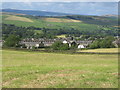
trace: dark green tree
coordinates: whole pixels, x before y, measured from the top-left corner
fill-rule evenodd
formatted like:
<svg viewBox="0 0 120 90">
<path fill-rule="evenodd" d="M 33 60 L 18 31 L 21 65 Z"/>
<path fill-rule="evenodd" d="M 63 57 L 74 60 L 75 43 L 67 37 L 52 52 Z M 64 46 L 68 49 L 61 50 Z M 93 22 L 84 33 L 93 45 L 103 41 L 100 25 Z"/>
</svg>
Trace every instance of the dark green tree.
<svg viewBox="0 0 120 90">
<path fill-rule="evenodd" d="M 60 41 L 55 42 L 52 46 L 53 50 L 68 50 L 69 48 L 68 44 L 64 44 Z"/>
<path fill-rule="evenodd" d="M 71 48 L 72 49 L 76 49 L 77 48 L 77 44 L 74 42 L 72 42 L 71 45 L 70 49 Z"/>
<path fill-rule="evenodd" d="M 112 42 L 114 41 L 114 37 L 109 36 L 107 37 L 103 40 L 100 42 L 100 47 L 103 48 L 114 48 L 114 46 Z"/>
<path fill-rule="evenodd" d="M 13 35 L 9 35 L 7 39 L 5 40 L 5 44 L 4 45 L 8 47 L 17 47 L 19 44 L 20 39 L 19 36 Z"/>
<path fill-rule="evenodd" d="M 93 49 L 100 48 L 99 42 L 101 41 L 99 40 L 97 40 L 93 42 L 89 47 L 89 48 Z"/>
<path fill-rule="evenodd" d="M 92 49 L 99 48 L 114 48 L 115 47 L 112 42 L 114 41 L 114 37 L 110 36 L 108 36 L 103 39 L 99 39 L 93 42 L 93 43 L 88 47 Z"/>
</svg>

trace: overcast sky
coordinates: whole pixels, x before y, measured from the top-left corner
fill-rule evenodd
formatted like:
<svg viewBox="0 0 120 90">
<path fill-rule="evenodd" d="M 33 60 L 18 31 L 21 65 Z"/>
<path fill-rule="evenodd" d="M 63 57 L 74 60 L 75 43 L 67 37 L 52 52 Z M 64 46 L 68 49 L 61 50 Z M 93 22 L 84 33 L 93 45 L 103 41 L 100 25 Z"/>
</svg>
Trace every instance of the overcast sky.
<svg viewBox="0 0 120 90">
<path fill-rule="evenodd" d="M 89 15 L 100 15 L 113 14 L 117 14 L 118 12 L 118 3 L 116 2 L 3 2 L 2 4 L 2 8 L 6 9 L 4 8 L 20 9 L 34 10 L 47 11 L 57 12 L 70 13 L 74 14 Z"/>
</svg>

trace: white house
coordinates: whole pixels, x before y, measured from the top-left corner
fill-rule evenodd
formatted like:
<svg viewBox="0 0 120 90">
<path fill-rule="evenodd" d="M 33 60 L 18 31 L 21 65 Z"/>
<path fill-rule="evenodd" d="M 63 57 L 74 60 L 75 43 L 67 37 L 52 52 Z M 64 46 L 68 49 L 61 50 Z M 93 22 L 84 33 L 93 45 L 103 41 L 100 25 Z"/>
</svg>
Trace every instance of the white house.
<svg viewBox="0 0 120 90">
<path fill-rule="evenodd" d="M 39 44 L 34 45 L 38 48 L 39 46 Z"/>
<path fill-rule="evenodd" d="M 86 48 L 85 47 L 84 45 L 78 45 L 78 49 L 82 48 Z"/>
<path fill-rule="evenodd" d="M 65 40 L 62 42 L 65 44 L 69 43 Z"/>
</svg>

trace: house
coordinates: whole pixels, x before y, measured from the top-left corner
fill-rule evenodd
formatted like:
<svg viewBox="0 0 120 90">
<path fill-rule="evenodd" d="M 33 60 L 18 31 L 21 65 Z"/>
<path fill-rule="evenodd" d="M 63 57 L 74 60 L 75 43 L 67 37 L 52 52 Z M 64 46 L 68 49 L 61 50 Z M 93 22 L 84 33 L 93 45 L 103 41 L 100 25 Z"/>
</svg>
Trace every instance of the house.
<svg viewBox="0 0 120 90">
<path fill-rule="evenodd" d="M 71 47 L 73 42 L 75 41 L 71 40 L 66 40 L 68 39 L 62 41 L 63 44 L 68 44 L 69 46 L 70 47 Z"/>
<path fill-rule="evenodd" d="M 2 40 L 0 40 L 0 48 L 2 48 L 4 41 Z"/>
<path fill-rule="evenodd" d="M 78 45 L 78 49 L 83 48 L 85 48 L 93 42 L 92 40 L 88 41 L 89 40 L 82 41 L 78 40 L 80 41 L 76 41 L 77 45 Z"/>
<path fill-rule="evenodd" d="M 28 49 L 32 49 L 32 47 L 37 47 L 37 48 L 42 46 L 47 47 L 53 46 L 51 45 L 57 41 L 60 41 L 64 44 L 68 44 L 70 48 L 72 45 L 73 44 L 79 45 L 78 46 L 78 48 L 86 48 L 90 43 L 91 45 L 92 41 L 84 41 L 74 40 L 71 38 L 63 38 L 49 39 L 42 38 L 36 39 L 33 38 L 29 39 L 31 38 L 28 38 L 24 39 L 21 41 L 20 42 L 21 45 L 25 45 L 27 48 Z"/>
<path fill-rule="evenodd" d="M 118 48 L 119 46 L 120 48 L 120 38 L 117 39 L 111 43 L 115 44 L 113 45 Z"/>
<path fill-rule="evenodd" d="M 80 49 L 85 48 L 87 48 L 83 45 L 78 45 L 78 49 L 82 48 Z"/>
<path fill-rule="evenodd" d="M 65 40 L 61 43 L 66 44 L 69 42 Z"/>
<path fill-rule="evenodd" d="M 28 49 L 32 49 L 32 47 L 38 47 L 36 48 L 43 46 L 47 47 L 52 46 L 52 44 L 57 40 L 53 39 L 42 39 L 44 38 L 35 39 L 31 38 L 33 39 L 30 39 L 26 38 L 28 39 L 24 39 L 21 41 L 20 42 L 21 45 L 25 45 L 27 48 Z"/>
</svg>

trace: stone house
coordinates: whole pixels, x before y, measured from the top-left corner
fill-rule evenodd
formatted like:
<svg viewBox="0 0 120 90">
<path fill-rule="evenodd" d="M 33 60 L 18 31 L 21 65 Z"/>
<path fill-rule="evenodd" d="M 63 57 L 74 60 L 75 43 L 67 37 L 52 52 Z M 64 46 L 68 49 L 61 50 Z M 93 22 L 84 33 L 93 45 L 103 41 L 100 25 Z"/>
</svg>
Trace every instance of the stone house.
<svg viewBox="0 0 120 90">
<path fill-rule="evenodd" d="M 3 44 L 5 41 L 4 40 L 0 40 L 0 48 L 2 48 Z"/>
<path fill-rule="evenodd" d="M 118 48 L 119 46 L 120 48 L 120 38 L 117 39 L 111 43 L 115 44 L 113 45 Z"/>
<path fill-rule="evenodd" d="M 37 47 L 37 48 L 41 46 L 42 45 L 45 47 L 53 46 L 51 45 L 57 41 L 61 41 L 62 43 L 67 44 L 68 44 L 70 48 L 72 44 L 75 43 L 80 47 L 77 48 L 84 48 L 82 47 L 86 48 L 90 43 L 91 45 L 92 41 L 83 41 L 73 40 L 69 38 L 63 38 L 51 39 L 47 39 L 41 38 L 37 39 L 31 38 L 33 39 L 28 38 L 26 39 L 24 39 L 21 41 L 20 42 L 21 45 L 25 45 L 27 48 L 28 49 L 32 49 L 32 47 Z M 21 46 L 21 48 L 22 48 L 22 47 Z"/>
</svg>

